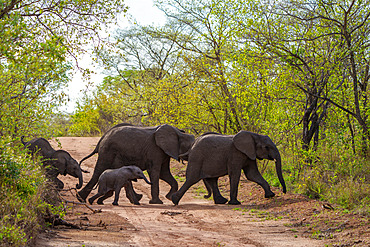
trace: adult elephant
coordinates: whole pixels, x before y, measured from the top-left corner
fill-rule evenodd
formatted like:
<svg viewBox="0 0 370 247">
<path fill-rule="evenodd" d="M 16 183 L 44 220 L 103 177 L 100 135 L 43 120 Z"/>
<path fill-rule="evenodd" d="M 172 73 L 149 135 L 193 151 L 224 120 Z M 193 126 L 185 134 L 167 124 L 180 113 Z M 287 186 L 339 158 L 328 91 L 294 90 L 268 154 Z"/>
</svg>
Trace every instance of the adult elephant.
<svg viewBox="0 0 370 247">
<path fill-rule="evenodd" d="M 241 131 L 235 135 L 225 135 L 210 133 L 198 137 L 191 149 L 180 157 L 188 161 L 186 173 L 186 180 L 182 187 L 177 192 L 173 194 L 171 199 L 176 206 L 184 194 L 192 185 L 203 179 L 208 191 L 212 190 L 215 204 L 225 204 L 228 200 L 220 194 L 217 183 L 219 177 L 229 174 L 230 183 L 230 199 L 229 204 L 237 205 L 241 203 L 237 199 L 238 186 L 242 169 L 248 179 L 257 183 L 264 189 L 266 199 L 275 195 L 271 190 L 269 185 L 258 170 L 256 159 L 262 159 L 275 160 L 276 169 L 279 180 L 283 188 L 283 192 L 286 193 L 286 186 L 282 174 L 280 154 L 276 146 L 268 136 L 258 134 L 246 131 Z"/>
<path fill-rule="evenodd" d="M 91 179 L 82 190 L 78 192 L 79 201 L 86 201 L 87 197 L 103 172 L 108 169 L 115 169 L 124 166 L 133 165 L 138 166 L 142 171 L 147 170 L 152 183 L 151 188 L 151 204 L 163 204 L 159 197 L 159 179 L 161 179 L 169 184 L 171 188 L 165 198 L 171 199 L 172 194 L 178 190 L 178 184 L 170 172 L 170 157 L 179 160 L 179 155 L 187 152 L 190 148 L 194 141 L 194 136 L 186 133 L 178 129 L 167 124 L 153 127 L 141 127 L 124 124 L 119 124 L 108 130 L 99 141 L 94 151 L 86 157 L 91 157 L 95 152 L 99 154 L 97 162 Z"/>
<path fill-rule="evenodd" d="M 37 138 L 30 140 L 32 141 L 25 142 L 22 135 L 21 140 L 24 146 L 29 149 L 30 154 L 38 154 L 42 156 L 42 163 L 45 168 L 47 177 L 56 184 L 58 189 L 64 189 L 64 183 L 56 177 L 60 174 L 64 176 L 68 174 L 79 179 L 79 183 L 75 185 L 78 190 L 82 187 L 83 181 L 82 171 L 77 161 L 71 157 L 71 156 L 67 151 L 61 150 L 56 150 L 52 148 L 50 144 L 46 139 L 42 138 Z"/>
</svg>

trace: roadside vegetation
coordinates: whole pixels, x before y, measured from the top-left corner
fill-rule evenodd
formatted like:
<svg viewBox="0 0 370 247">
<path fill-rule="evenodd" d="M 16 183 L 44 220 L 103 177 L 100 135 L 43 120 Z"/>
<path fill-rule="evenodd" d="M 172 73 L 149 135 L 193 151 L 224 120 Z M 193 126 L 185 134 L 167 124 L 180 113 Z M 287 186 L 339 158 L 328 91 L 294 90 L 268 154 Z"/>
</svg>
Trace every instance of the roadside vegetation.
<svg viewBox="0 0 370 247">
<path fill-rule="evenodd" d="M 63 215 L 62 207 L 55 191 L 49 182 L 45 180 L 44 172 L 37 159 L 33 159 L 22 149 L 10 146 L 11 139 L 1 139 L 0 142 L 0 202 L 1 206 L 0 211 L 0 234 L 1 246 L 23 246 L 33 242 L 34 238 L 40 230 L 49 224 L 43 220 L 47 215 L 56 214 Z"/>
<path fill-rule="evenodd" d="M 368 1 L 351 1 L 306 3 L 294 1 L 220 1 L 216 0 L 192 1 L 165 0 L 156 2 L 167 18 L 167 22 L 161 27 L 134 25 L 128 28 L 117 30 L 114 35 L 116 44 L 110 48 L 99 50 L 95 56 L 108 75 L 93 91 L 86 92 L 72 117 L 72 124 L 68 131 L 72 135 L 101 135 L 112 125 L 122 122 L 145 125 L 172 124 L 196 135 L 209 131 L 214 131 L 224 134 L 234 134 L 243 129 L 269 135 L 283 154 L 283 168 L 289 191 L 328 201 L 350 210 L 369 215 L 370 211 L 369 108 L 367 87 L 369 83 L 369 46 L 370 10 Z M 272 163 L 262 162 L 259 167 L 271 184 L 279 186 Z"/>
<path fill-rule="evenodd" d="M 289 192 L 301 193 L 313 198 L 327 201 L 349 211 L 370 217 L 370 130 L 368 88 L 370 76 L 369 48 L 370 16 L 370 1 L 309 2 L 289 1 L 201 0 L 196 1 L 158 0 L 154 2 L 168 18 L 162 26 L 142 26 L 136 23 L 125 29 L 114 30 L 108 40 L 99 36 L 99 32 L 116 21 L 117 14 L 123 15 L 127 10 L 123 1 L 80 0 L 72 1 L 46 1 L 0 0 L 0 172 L 0 241 L 2 245 L 23 246 L 28 244 L 37 230 L 45 226 L 41 216 L 48 211 L 63 214 L 62 207 L 45 199 L 45 181 L 39 162 L 24 154 L 19 138 L 24 135 L 29 139 L 34 137 L 71 136 L 100 136 L 114 124 L 125 122 L 141 125 L 171 124 L 197 136 L 209 130 L 229 135 L 244 130 L 269 135 L 282 153 L 283 171 Z M 105 68 L 106 78 L 92 90 L 85 91 L 72 114 L 61 113 L 59 108 L 69 100 L 65 90 L 74 70 L 79 69 L 94 83 L 91 71 L 81 69 L 77 63 L 79 55 L 86 53 L 88 48 L 101 68 Z M 278 186 L 273 163 L 259 162 L 260 170 L 271 185 Z"/>
<path fill-rule="evenodd" d="M 78 0 L 68 1 L 46 0 L 37 1 L 15 0 L 0 0 L 0 157 L 0 246 L 29 246 L 33 241 L 35 236 L 40 230 L 49 225 L 44 219 L 51 215 L 58 215 L 63 218 L 64 208 L 58 199 L 56 192 L 45 178 L 43 170 L 39 160 L 26 154 L 20 141 L 20 137 L 24 135 L 27 141 L 35 137 L 47 138 L 66 134 L 68 117 L 57 109 L 69 99 L 64 90 L 71 79 L 71 75 L 78 66 L 77 57 L 85 52 L 88 47 L 94 50 L 95 44 L 103 45 L 104 41 L 98 34 L 99 30 L 114 22 L 118 12 L 123 14 L 127 10 L 121 1 L 102 1 Z M 87 77 L 91 71 L 81 69 Z"/>
</svg>

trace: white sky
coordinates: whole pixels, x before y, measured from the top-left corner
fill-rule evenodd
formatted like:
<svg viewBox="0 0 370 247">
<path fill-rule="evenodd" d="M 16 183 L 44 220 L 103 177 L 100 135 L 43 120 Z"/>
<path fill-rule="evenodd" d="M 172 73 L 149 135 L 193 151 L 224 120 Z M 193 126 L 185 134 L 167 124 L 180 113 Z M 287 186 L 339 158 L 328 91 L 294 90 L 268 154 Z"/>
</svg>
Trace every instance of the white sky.
<svg viewBox="0 0 370 247">
<path fill-rule="evenodd" d="M 133 17 L 138 23 L 142 25 L 146 25 L 155 24 L 160 25 L 165 23 L 165 18 L 164 14 L 153 5 L 153 0 L 125 0 L 125 3 L 129 8 L 127 13 Z M 63 106 L 60 110 L 72 113 L 77 101 L 82 95 L 83 90 L 86 90 L 87 84 L 88 86 L 88 81 L 84 80 L 80 72 L 76 72 L 73 76 L 72 80 L 69 84 L 68 88 L 66 92 L 69 96 L 70 100 L 64 108 Z M 94 85 L 99 84 L 103 79 L 105 75 L 103 74 L 101 69 L 94 65 L 90 54 L 87 54 L 79 59 L 79 66 L 83 68 L 88 68 L 96 73 L 91 75 L 90 82 Z M 127 16 L 121 16 L 119 22 L 119 26 L 112 28 L 113 30 L 120 27 L 126 27 L 130 25 L 129 21 Z M 91 87 L 88 89 L 92 89 Z"/>
</svg>

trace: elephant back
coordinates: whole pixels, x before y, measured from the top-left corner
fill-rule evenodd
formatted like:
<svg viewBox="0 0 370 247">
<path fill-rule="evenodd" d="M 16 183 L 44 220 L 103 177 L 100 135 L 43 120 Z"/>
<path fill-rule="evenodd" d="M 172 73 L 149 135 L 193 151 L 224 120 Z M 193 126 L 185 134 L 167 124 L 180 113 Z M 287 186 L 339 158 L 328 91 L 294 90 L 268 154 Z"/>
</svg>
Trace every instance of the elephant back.
<svg viewBox="0 0 370 247">
<path fill-rule="evenodd" d="M 32 154 L 36 154 L 37 153 L 45 158 L 51 158 L 53 154 L 55 151 L 47 140 L 43 138 L 36 138 L 26 143 L 25 146 L 26 147 L 29 149 Z"/>
<path fill-rule="evenodd" d="M 212 157 L 217 160 L 218 159 L 226 153 L 231 151 L 232 145 L 232 136 L 227 135 L 223 135 L 216 133 L 207 133 L 207 135 L 203 135 L 197 138 L 191 149 L 189 153 L 189 158 L 190 160 L 192 156 L 195 156 L 208 157 L 208 154 L 212 154 Z"/>
</svg>

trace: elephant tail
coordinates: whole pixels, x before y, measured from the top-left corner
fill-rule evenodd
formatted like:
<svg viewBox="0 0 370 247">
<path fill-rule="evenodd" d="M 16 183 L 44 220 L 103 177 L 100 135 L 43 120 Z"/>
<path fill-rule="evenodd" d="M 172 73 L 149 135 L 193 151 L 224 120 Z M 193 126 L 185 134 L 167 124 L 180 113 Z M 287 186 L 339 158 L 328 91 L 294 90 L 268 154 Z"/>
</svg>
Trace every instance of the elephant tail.
<svg viewBox="0 0 370 247">
<path fill-rule="evenodd" d="M 189 157 L 189 151 L 186 151 L 188 152 L 179 155 L 179 159 L 183 161 L 188 161 Z"/>
<path fill-rule="evenodd" d="M 95 148 L 95 150 L 87 156 L 82 159 L 79 163 L 80 167 L 82 163 L 82 162 L 89 158 L 95 154 L 98 153 L 97 148 Z"/>
<path fill-rule="evenodd" d="M 95 148 L 94 151 L 87 156 L 82 159 L 79 163 L 80 167 L 82 163 L 82 162 L 87 159 L 94 155 L 94 154 L 98 153 L 99 147 L 99 146 L 101 142 L 110 131 L 118 127 L 129 126 L 133 126 L 132 124 L 126 123 L 121 123 L 119 124 L 118 124 L 109 129 L 100 139 Z M 83 170 L 83 172 L 88 173 L 87 171 Z"/>
<path fill-rule="evenodd" d="M 100 139 L 95 148 L 92 152 L 93 153 L 91 153 L 87 156 L 82 159 L 79 163 L 80 167 L 82 163 L 82 162 L 87 159 L 94 155 L 94 154 L 98 153 L 99 147 L 101 142 L 104 138 L 106 134 L 104 134 Z"/>
<path fill-rule="evenodd" d="M 24 141 L 24 137 L 26 136 L 21 136 L 21 141 L 24 146 L 26 146 L 27 142 Z"/>
<path fill-rule="evenodd" d="M 92 188 L 92 190 L 96 190 L 99 185 L 99 180 L 96 185 Z"/>
</svg>

